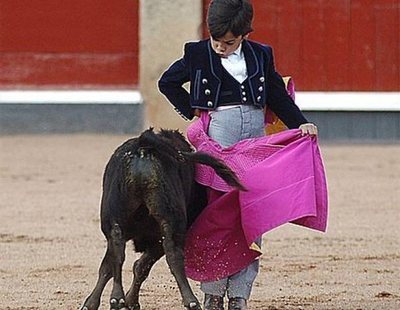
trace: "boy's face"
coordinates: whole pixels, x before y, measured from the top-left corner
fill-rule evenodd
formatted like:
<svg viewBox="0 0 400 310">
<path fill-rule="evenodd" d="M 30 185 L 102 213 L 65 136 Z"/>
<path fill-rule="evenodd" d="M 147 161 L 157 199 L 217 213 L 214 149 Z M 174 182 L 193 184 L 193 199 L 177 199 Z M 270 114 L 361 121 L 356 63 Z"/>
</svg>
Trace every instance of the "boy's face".
<svg viewBox="0 0 400 310">
<path fill-rule="evenodd" d="M 242 35 L 236 37 L 231 33 L 233 32 L 227 32 L 223 37 L 219 38 L 212 38 L 211 36 L 211 44 L 214 51 L 221 57 L 225 58 L 232 54 L 239 46 L 243 40 L 244 36 Z"/>
</svg>

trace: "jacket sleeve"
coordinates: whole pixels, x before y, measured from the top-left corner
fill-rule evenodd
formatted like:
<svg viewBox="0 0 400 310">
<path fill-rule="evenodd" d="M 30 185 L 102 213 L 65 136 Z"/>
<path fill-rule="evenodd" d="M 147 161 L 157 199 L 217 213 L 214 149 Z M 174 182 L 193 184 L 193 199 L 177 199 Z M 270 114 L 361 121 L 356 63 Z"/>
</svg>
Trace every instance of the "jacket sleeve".
<svg viewBox="0 0 400 310">
<path fill-rule="evenodd" d="M 188 67 L 186 63 L 185 56 L 172 64 L 162 75 L 158 82 L 158 86 L 161 93 L 164 94 L 169 101 L 174 107 L 177 112 L 186 120 L 194 118 L 193 117 L 192 111 L 190 103 L 190 95 L 182 85 L 190 80 L 190 75 Z"/>
<path fill-rule="evenodd" d="M 267 76 L 267 104 L 270 109 L 282 120 L 289 129 L 298 128 L 302 124 L 308 122 L 298 107 L 294 102 L 292 98 L 288 95 L 282 78 L 278 72 L 276 72 L 274 62 L 272 48 L 266 45 L 270 59 L 268 66 L 266 70 Z"/>
</svg>

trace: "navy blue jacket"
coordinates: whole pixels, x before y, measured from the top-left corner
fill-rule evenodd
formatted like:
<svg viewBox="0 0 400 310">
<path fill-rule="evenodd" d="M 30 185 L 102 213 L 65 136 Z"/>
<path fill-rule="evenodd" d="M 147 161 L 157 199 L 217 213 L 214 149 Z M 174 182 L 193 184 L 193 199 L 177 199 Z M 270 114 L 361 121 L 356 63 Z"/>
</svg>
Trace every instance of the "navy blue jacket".
<svg viewBox="0 0 400 310">
<path fill-rule="evenodd" d="M 211 43 L 208 39 L 197 42 L 186 43 L 184 49 L 184 56 L 172 64 L 162 75 L 158 83 L 159 89 L 168 99 L 180 115 L 186 119 L 193 119 L 192 108 L 214 110 L 219 104 L 221 89 L 221 78 L 224 70 L 220 58 L 211 47 Z M 287 93 L 282 78 L 275 70 L 272 47 L 248 40 L 243 40 L 242 46 L 247 68 L 248 77 L 245 82 L 248 92 L 247 96 L 250 102 L 263 108 L 267 105 L 289 128 L 297 128 L 307 121 L 297 106 Z M 183 84 L 190 81 L 190 94 L 183 88 Z"/>
</svg>

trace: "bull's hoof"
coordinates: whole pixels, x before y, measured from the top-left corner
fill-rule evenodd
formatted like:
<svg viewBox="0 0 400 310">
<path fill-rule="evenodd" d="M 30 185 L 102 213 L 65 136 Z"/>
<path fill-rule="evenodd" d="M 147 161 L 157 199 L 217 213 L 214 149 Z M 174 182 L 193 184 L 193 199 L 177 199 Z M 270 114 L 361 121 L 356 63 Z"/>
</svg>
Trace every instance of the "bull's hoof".
<svg viewBox="0 0 400 310">
<path fill-rule="evenodd" d="M 100 304 L 100 302 L 95 302 L 86 300 L 83 305 L 80 309 L 81 310 L 91 310 L 98 309 Z"/>
<path fill-rule="evenodd" d="M 197 302 L 190 302 L 188 306 L 185 306 L 185 309 L 194 310 L 202 310 L 202 309 L 199 303 Z"/>
<path fill-rule="evenodd" d="M 98 309 L 98 307 L 89 307 L 85 305 L 83 306 L 82 307 L 80 310 L 85 310 Z"/>
<path fill-rule="evenodd" d="M 115 298 L 111 298 L 110 301 L 110 310 L 129 310 L 127 306 L 125 304 L 125 299 L 122 299 L 118 300 Z"/>
</svg>

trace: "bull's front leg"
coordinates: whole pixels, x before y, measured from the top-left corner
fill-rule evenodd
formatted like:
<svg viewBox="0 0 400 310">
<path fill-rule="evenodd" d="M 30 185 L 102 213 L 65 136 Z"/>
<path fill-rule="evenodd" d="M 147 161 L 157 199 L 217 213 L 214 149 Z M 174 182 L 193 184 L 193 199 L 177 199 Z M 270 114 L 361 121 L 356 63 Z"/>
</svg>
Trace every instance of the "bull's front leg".
<svg viewBox="0 0 400 310">
<path fill-rule="evenodd" d="M 121 229 L 119 225 L 115 223 L 111 230 L 110 238 L 108 241 L 108 246 L 110 250 L 111 255 L 111 267 L 113 279 L 113 286 L 110 299 L 110 309 L 113 310 L 122 310 L 120 309 L 128 310 L 125 304 L 125 296 L 123 291 L 122 282 L 122 268 L 125 258 L 125 251 L 126 243 L 123 237 Z"/>
<path fill-rule="evenodd" d="M 183 301 L 185 308 L 193 310 L 201 310 L 200 304 L 198 300 L 195 296 L 190 286 L 185 273 L 184 268 L 184 250 L 183 250 L 185 238 L 185 232 L 184 234 L 186 228 L 184 223 L 181 229 L 174 227 L 174 231 L 170 224 L 164 221 L 160 225 L 164 237 L 163 246 L 166 257 L 167 262 L 171 271 L 177 282 Z"/>
</svg>

